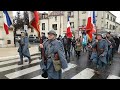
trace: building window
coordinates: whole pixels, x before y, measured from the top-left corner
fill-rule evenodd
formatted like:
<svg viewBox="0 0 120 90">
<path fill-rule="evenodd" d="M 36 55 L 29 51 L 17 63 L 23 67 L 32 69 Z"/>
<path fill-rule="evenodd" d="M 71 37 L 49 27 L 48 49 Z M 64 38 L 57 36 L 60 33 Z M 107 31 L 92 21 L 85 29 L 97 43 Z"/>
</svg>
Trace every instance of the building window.
<svg viewBox="0 0 120 90">
<path fill-rule="evenodd" d="M 74 12 L 73 11 L 69 11 L 68 14 L 69 15 L 67 16 L 74 17 Z"/>
<path fill-rule="evenodd" d="M 87 11 L 82 11 L 82 14 L 85 14 L 86 12 Z"/>
<path fill-rule="evenodd" d="M 52 28 L 55 30 L 57 30 L 57 24 L 52 24 Z"/>
<path fill-rule="evenodd" d="M 7 40 L 7 44 L 11 44 L 11 40 Z"/>
<path fill-rule="evenodd" d="M 55 16 L 55 21 L 57 21 L 57 16 Z"/>
<path fill-rule="evenodd" d="M 70 22 L 71 29 L 72 28 L 74 28 L 74 22 Z"/>
<path fill-rule="evenodd" d="M 81 20 L 83 21 L 83 26 L 87 25 L 86 24 L 86 19 Z"/>
<path fill-rule="evenodd" d="M 108 28 L 108 21 L 107 23 L 107 30 Z"/>
<path fill-rule="evenodd" d="M 42 19 L 45 19 L 45 14 L 42 14 Z"/>
<path fill-rule="evenodd" d="M 109 19 L 109 15 L 107 13 L 107 19 Z"/>
<path fill-rule="evenodd" d="M 115 22 L 115 18 L 113 18 L 113 22 Z"/>
<path fill-rule="evenodd" d="M 42 30 L 45 30 L 45 23 L 42 23 Z"/>
<path fill-rule="evenodd" d="M 112 22 L 112 18 L 111 16 L 111 20 Z"/>
<path fill-rule="evenodd" d="M 115 30 L 115 26 L 113 24 L 113 30 Z"/>
</svg>

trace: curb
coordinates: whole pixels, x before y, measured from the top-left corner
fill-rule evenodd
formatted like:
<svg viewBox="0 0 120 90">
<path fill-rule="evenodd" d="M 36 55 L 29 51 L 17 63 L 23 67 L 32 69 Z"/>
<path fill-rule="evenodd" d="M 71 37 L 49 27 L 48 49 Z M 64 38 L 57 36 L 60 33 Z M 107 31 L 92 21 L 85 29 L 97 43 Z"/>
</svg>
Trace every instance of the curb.
<svg viewBox="0 0 120 90">
<path fill-rule="evenodd" d="M 9 60 L 13 59 L 17 59 L 21 56 L 17 55 L 16 55 L 14 56 L 2 57 L 1 56 L 0 61 Z M 37 52 L 30 55 L 33 56 L 37 54 L 40 54 L 40 52 Z"/>
</svg>

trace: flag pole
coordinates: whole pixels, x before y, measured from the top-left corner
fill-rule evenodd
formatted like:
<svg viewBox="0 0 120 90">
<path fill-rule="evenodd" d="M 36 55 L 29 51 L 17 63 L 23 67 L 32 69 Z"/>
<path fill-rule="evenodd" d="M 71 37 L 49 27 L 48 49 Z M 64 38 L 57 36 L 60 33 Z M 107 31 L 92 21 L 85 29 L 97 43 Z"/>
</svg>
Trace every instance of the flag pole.
<svg viewBox="0 0 120 90">
<path fill-rule="evenodd" d="M 95 25 L 96 33 L 96 38 L 97 40 L 97 35 L 98 33 L 96 24 L 96 20 L 95 16 L 96 18 L 95 11 L 93 11 L 94 24 Z M 99 74 L 98 67 L 97 68 L 98 63 L 98 59 L 97 59 L 96 72 L 98 74 Z M 97 50 L 98 46 L 98 42 L 97 41 L 96 48 L 96 52 L 98 56 L 98 48 Z"/>
<path fill-rule="evenodd" d="M 39 49 L 41 50 L 41 57 L 44 62 L 46 62 L 44 50 L 44 48 Z M 40 26 L 39 25 L 39 29 L 38 27 L 39 31 L 38 36 L 40 40 L 40 44 L 44 43 L 43 42 L 43 40 L 41 36 L 40 30 Z M 38 24 L 40 25 L 40 15 L 39 16 L 39 23 Z"/>
</svg>

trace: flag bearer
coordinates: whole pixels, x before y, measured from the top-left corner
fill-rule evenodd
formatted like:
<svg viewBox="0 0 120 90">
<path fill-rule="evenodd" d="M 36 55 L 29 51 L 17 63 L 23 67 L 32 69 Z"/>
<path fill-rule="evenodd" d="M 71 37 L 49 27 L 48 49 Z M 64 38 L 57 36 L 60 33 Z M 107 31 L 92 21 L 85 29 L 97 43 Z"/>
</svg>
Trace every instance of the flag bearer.
<svg viewBox="0 0 120 90">
<path fill-rule="evenodd" d="M 64 69 L 68 67 L 67 65 L 67 61 L 66 61 L 64 48 L 62 42 L 57 40 L 56 37 L 56 32 L 53 30 L 52 30 L 48 32 L 48 40 L 44 41 L 43 44 L 40 44 L 40 48 L 43 48 L 45 53 L 45 58 L 46 59 L 42 60 L 43 61 L 41 62 L 46 61 L 46 63 L 42 63 L 40 64 L 43 71 L 43 72 L 47 72 L 48 76 L 48 79 L 61 79 L 62 77 L 62 69 Z M 56 62 L 56 66 L 55 64 Z"/>
<path fill-rule="evenodd" d="M 93 51 L 92 52 L 91 58 L 92 62 L 96 64 L 96 69 L 98 70 L 99 66 L 100 68 L 103 67 L 104 67 L 104 69 L 107 64 L 106 55 L 107 57 L 108 48 L 108 44 L 106 40 L 104 39 L 102 39 L 102 35 L 101 34 L 97 34 L 96 39 L 93 43 L 92 46 Z M 98 71 L 96 71 L 98 72 L 94 71 L 98 74 L 100 74 Z"/>
</svg>

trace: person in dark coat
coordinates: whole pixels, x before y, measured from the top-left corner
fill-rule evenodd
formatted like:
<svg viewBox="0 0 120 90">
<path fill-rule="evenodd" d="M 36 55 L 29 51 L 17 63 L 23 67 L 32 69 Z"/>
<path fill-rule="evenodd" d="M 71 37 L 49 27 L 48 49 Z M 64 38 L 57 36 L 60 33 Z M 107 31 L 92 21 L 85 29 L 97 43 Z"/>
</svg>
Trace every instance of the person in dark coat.
<svg viewBox="0 0 120 90">
<path fill-rule="evenodd" d="M 48 64 L 41 63 L 43 64 L 40 64 L 43 71 L 46 71 L 48 74 L 48 79 L 62 79 L 62 69 L 66 69 L 68 67 L 67 62 L 65 57 L 65 53 L 64 48 L 62 42 L 57 40 L 56 37 L 56 32 L 53 30 L 52 30 L 48 32 L 48 40 L 45 40 L 42 45 L 41 43 L 40 46 L 42 48 L 44 48 L 45 55 L 47 63 Z M 58 71 L 55 70 L 55 67 L 53 63 L 54 63 L 53 60 L 54 58 L 56 61 L 55 56 L 57 53 L 58 59 L 56 60 L 60 60 L 61 64 L 61 69 Z M 43 60 L 42 61 L 43 63 Z"/>
<path fill-rule="evenodd" d="M 71 45 L 72 41 L 71 38 L 67 38 L 66 34 L 63 39 L 64 50 L 65 50 L 66 59 L 68 59 L 67 56 L 67 52 L 69 56 L 69 60 L 70 58 L 70 53 Z"/>
<path fill-rule="evenodd" d="M 75 37 L 73 37 L 72 42 L 72 51 L 74 49 L 75 51 L 75 46 L 76 42 Z"/>
<path fill-rule="evenodd" d="M 106 39 L 108 39 L 111 43 L 110 48 L 113 49 L 109 51 L 110 55 L 112 52 L 112 59 L 115 52 L 115 48 L 116 46 L 115 41 L 113 37 L 110 33 L 109 31 L 106 35 Z"/>
<path fill-rule="evenodd" d="M 120 44 L 119 39 L 116 35 L 114 39 L 115 40 L 116 46 L 115 50 L 116 48 L 116 51 L 117 53 L 119 45 Z"/>
<path fill-rule="evenodd" d="M 29 50 L 29 43 L 28 45 L 29 41 L 27 36 L 25 36 L 25 32 L 21 32 L 21 37 L 19 41 L 18 39 L 19 46 L 18 50 L 20 57 L 20 62 L 18 62 L 18 66 L 19 65 L 23 64 L 23 57 L 27 57 L 29 60 L 29 65 L 31 62 L 31 58 Z"/>
<path fill-rule="evenodd" d="M 47 39 L 47 37 L 45 35 L 45 33 L 42 33 L 42 41 L 43 43 L 45 39 Z"/>
</svg>

